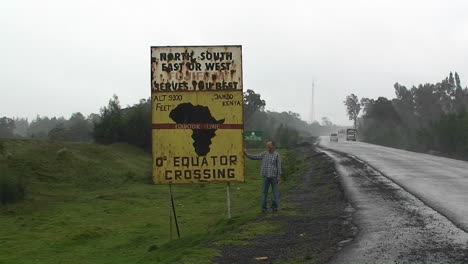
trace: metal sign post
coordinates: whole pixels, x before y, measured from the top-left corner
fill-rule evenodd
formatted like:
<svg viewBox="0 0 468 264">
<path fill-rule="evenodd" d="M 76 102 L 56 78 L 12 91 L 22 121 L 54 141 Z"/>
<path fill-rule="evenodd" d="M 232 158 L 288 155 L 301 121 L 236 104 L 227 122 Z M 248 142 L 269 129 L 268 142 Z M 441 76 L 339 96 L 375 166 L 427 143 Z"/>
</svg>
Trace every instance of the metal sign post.
<svg viewBox="0 0 468 264">
<path fill-rule="evenodd" d="M 169 195 L 169 208 L 168 206 L 169 210 L 169 237 L 171 242 L 173 238 L 173 232 L 172 215 L 171 201 L 170 203 L 171 200 Z"/>
<path fill-rule="evenodd" d="M 170 198 L 171 203 L 172 207 L 172 210 L 176 227 L 178 238 L 180 238 L 180 233 L 178 223 L 178 221 L 175 208 L 173 196 L 171 184 L 169 184 Z"/>
</svg>

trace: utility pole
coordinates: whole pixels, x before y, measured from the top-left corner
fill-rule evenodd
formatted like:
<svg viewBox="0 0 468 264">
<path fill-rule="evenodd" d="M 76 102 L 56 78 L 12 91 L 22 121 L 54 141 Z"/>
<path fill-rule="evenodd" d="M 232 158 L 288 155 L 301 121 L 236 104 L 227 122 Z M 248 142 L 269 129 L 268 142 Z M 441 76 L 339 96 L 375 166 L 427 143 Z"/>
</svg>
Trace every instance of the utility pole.
<svg viewBox="0 0 468 264">
<path fill-rule="evenodd" d="M 311 121 L 312 124 L 315 120 L 315 109 L 314 102 L 315 104 L 314 99 L 314 89 L 315 89 L 314 85 L 314 81 L 312 81 L 312 85 L 311 98 L 311 113 L 310 117 Z"/>
</svg>

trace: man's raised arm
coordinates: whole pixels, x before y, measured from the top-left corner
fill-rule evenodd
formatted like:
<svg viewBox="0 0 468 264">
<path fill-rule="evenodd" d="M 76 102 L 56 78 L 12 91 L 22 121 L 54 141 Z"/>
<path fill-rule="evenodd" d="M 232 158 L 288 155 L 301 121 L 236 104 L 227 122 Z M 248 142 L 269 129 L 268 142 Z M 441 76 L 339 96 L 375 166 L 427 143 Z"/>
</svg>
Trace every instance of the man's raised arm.
<svg viewBox="0 0 468 264">
<path fill-rule="evenodd" d="M 258 154 L 251 154 L 247 153 L 244 149 L 244 153 L 249 159 L 256 160 L 262 160 L 265 152 L 262 152 Z"/>
</svg>

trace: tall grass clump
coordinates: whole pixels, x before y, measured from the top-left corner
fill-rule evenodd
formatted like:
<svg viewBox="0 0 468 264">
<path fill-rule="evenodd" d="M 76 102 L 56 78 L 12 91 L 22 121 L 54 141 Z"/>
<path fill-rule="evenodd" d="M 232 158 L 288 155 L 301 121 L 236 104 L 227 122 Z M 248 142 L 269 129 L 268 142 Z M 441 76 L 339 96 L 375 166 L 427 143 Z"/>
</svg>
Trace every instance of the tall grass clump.
<svg viewBox="0 0 468 264">
<path fill-rule="evenodd" d="M 0 204 L 14 203 L 15 202 L 23 199 L 25 195 L 25 189 L 23 184 L 17 175 L 13 174 L 14 173 L 9 172 L 7 166 L 0 164 Z"/>
</svg>

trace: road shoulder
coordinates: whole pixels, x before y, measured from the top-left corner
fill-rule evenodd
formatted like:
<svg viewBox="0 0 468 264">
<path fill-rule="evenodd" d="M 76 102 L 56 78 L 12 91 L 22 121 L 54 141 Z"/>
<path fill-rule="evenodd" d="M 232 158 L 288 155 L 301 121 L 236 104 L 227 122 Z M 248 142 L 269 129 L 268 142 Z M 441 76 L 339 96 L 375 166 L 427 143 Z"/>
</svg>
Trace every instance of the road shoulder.
<svg viewBox="0 0 468 264">
<path fill-rule="evenodd" d="M 220 255 L 213 260 L 220 264 L 239 263 L 327 263 L 346 242 L 350 241 L 355 232 L 349 220 L 348 204 L 341 187 L 331 159 L 322 153 L 316 151 L 309 147 L 300 147 L 295 156 L 296 162 L 309 164 L 298 175 L 296 184 L 290 189 L 283 193 L 282 209 L 277 213 L 270 212 L 263 214 L 254 221 L 232 231 L 226 235 L 224 240 L 215 241 L 212 246 L 220 250 Z M 260 236 L 254 233 L 259 230 Z"/>
<path fill-rule="evenodd" d="M 359 229 L 359 233 L 355 240 L 351 243 L 334 258 L 332 263 L 449 263 L 468 263 L 467 255 L 468 235 L 443 216 L 431 208 L 380 173 L 365 163 L 354 157 L 338 152 L 326 151 L 327 154 L 335 160 L 337 170 L 348 198 L 353 206 L 357 210 L 354 216 L 355 222 Z"/>
</svg>

